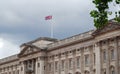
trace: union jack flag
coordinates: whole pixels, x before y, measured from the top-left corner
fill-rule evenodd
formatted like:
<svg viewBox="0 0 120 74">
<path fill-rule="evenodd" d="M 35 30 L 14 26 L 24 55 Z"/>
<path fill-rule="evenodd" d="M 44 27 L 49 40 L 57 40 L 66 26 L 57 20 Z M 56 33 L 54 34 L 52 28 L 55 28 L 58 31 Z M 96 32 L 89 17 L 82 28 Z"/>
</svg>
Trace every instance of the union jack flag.
<svg viewBox="0 0 120 74">
<path fill-rule="evenodd" d="M 45 20 L 51 20 L 52 18 L 52 16 L 50 15 L 48 16 L 47 17 L 46 15 Z"/>
</svg>

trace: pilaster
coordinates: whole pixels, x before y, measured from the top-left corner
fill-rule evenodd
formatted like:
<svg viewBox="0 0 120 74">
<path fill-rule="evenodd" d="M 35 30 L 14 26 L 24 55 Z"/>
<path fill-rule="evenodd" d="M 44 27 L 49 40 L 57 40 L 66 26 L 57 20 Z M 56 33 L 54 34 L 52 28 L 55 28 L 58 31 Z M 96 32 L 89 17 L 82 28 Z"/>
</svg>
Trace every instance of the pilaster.
<svg viewBox="0 0 120 74">
<path fill-rule="evenodd" d="M 93 68 L 94 64 L 94 57 L 93 46 L 91 46 L 89 47 L 90 55 L 90 74 L 94 74 Z"/>
<path fill-rule="evenodd" d="M 55 70 L 55 62 L 54 58 L 55 56 L 53 54 L 52 58 L 53 62 L 52 60 L 52 74 L 54 74 Z"/>
<path fill-rule="evenodd" d="M 39 69 L 38 65 L 39 61 L 38 63 L 39 59 L 40 58 L 36 58 L 36 61 L 35 66 L 36 64 L 35 69 L 35 73 L 38 74 L 39 74 Z M 39 65 L 40 65 L 40 64 L 39 63 Z"/>
<path fill-rule="evenodd" d="M 110 59 L 109 46 L 109 39 L 107 39 L 106 42 L 107 43 L 106 46 L 106 74 L 110 74 Z"/>
<path fill-rule="evenodd" d="M 98 41 L 95 45 L 96 58 L 96 74 L 101 74 L 101 54 L 100 43 Z"/>
<path fill-rule="evenodd" d="M 73 74 L 76 74 L 76 50 L 71 51 L 73 52 Z"/>
<path fill-rule="evenodd" d="M 80 70 L 81 68 L 81 74 L 84 74 L 84 63 L 85 65 L 84 60 L 84 49 L 85 48 L 81 49 L 81 65 Z"/>
<path fill-rule="evenodd" d="M 58 54 L 59 58 L 58 65 L 59 63 L 58 70 L 59 74 L 61 74 L 61 54 L 60 53 Z"/>
<path fill-rule="evenodd" d="M 44 70 L 45 64 L 45 57 L 43 56 L 41 56 L 39 61 L 38 62 L 40 63 L 40 67 L 39 72 L 38 74 L 45 74 L 45 68 Z"/>
<path fill-rule="evenodd" d="M 115 61 L 116 59 L 115 64 L 115 71 L 116 73 L 114 74 L 119 74 L 119 59 L 118 55 L 119 57 L 118 52 L 119 54 L 118 49 L 118 38 L 116 36 L 115 41 L 115 46 L 114 44 L 115 48 L 114 51 L 115 49 Z"/>
<path fill-rule="evenodd" d="M 20 70 L 20 74 L 25 74 L 25 66 L 23 60 L 21 63 Z"/>
<path fill-rule="evenodd" d="M 65 62 L 65 74 L 68 74 L 68 52 L 65 53 L 66 56 L 64 57 L 66 57 Z"/>
</svg>

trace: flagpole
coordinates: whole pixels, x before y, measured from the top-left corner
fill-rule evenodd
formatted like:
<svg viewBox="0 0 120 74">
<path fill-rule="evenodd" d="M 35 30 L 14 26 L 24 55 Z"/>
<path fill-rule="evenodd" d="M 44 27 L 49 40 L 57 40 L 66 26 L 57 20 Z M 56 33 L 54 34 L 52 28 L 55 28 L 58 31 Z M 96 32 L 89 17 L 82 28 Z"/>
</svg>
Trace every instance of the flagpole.
<svg viewBox="0 0 120 74">
<path fill-rule="evenodd" d="M 50 37 L 53 38 L 53 25 L 54 25 L 52 21 L 52 15 L 48 15 L 50 16 L 46 16 L 45 19 L 45 20 L 49 20 L 51 26 L 49 27 L 51 27 L 50 32 Z"/>
<path fill-rule="evenodd" d="M 53 38 L 53 24 L 51 19 L 51 38 Z"/>
</svg>

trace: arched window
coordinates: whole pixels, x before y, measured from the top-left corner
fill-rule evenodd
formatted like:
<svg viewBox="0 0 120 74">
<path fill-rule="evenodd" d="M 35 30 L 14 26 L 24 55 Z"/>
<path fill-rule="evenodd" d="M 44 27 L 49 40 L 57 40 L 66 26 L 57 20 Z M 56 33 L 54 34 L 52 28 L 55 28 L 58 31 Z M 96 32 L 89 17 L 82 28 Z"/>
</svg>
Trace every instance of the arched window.
<svg viewBox="0 0 120 74">
<path fill-rule="evenodd" d="M 106 74 L 106 69 L 104 69 L 103 72 L 103 74 Z"/>
<path fill-rule="evenodd" d="M 80 72 L 76 72 L 75 74 L 82 74 Z"/>
<path fill-rule="evenodd" d="M 110 68 L 111 74 L 115 74 L 115 70 L 114 66 L 111 66 L 111 70 Z"/>
<path fill-rule="evenodd" d="M 96 74 L 96 69 L 94 69 L 93 72 L 93 74 Z"/>
<path fill-rule="evenodd" d="M 90 74 L 89 71 L 85 71 L 85 74 Z"/>
</svg>

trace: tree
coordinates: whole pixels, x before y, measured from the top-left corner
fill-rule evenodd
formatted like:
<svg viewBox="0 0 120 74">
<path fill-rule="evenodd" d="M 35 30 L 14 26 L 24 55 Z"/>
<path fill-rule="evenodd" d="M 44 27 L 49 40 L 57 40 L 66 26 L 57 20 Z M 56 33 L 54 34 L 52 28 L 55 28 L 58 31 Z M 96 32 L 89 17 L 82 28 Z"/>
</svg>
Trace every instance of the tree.
<svg viewBox="0 0 120 74">
<path fill-rule="evenodd" d="M 120 0 L 93 0 L 93 4 L 94 3 L 96 8 L 98 9 L 96 10 L 92 10 L 90 13 L 91 17 L 95 18 L 94 19 L 94 26 L 98 29 L 99 29 L 105 26 L 108 22 L 108 15 L 111 15 L 112 13 L 112 11 L 109 11 L 109 3 L 114 3 L 114 7 L 115 6 L 120 4 Z M 119 10 L 115 12 L 115 16 L 114 20 L 118 22 L 120 22 L 120 10 Z"/>
</svg>

